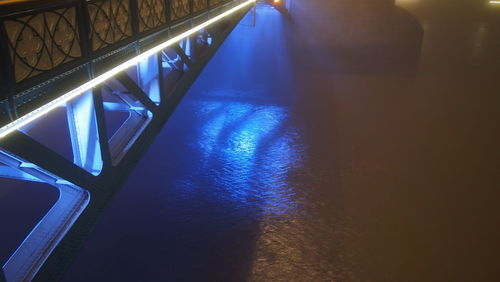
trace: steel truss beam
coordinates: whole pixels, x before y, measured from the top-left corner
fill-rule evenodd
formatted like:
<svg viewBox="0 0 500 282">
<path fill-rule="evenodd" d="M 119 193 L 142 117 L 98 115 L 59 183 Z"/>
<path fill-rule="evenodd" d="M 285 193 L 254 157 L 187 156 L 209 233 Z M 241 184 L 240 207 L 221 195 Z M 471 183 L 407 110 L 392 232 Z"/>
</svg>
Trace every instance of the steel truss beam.
<svg viewBox="0 0 500 282">
<path fill-rule="evenodd" d="M 21 245 L 2 268 L 7 281 L 28 281 L 32 279 L 40 281 L 55 281 L 60 280 L 65 271 L 76 256 L 86 237 L 134 167 L 137 162 L 152 142 L 196 78 L 224 40 L 246 12 L 244 10 L 180 42 L 178 46 L 166 50 L 141 62 L 135 67 L 121 73 L 111 80 L 65 105 L 73 156 L 73 161 L 68 160 L 21 131 L 15 132 L 0 141 L 0 176 L 30 181 L 39 181 L 51 184 L 59 190 L 60 196 L 57 202 L 32 231 Z M 112 136 L 107 130 L 105 112 L 119 111 L 127 113 L 128 117 Z M 176 76 L 175 83 L 167 85 L 163 77 Z M 115 97 L 112 102 L 105 99 L 109 96 Z"/>
</svg>

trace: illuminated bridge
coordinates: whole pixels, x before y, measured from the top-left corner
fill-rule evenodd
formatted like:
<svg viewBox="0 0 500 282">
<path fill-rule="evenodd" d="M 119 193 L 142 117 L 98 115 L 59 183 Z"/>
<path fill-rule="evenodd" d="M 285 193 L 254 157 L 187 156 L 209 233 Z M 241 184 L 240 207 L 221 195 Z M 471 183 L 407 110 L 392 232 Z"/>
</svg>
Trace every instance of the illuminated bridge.
<svg viewBox="0 0 500 282">
<path fill-rule="evenodd" d="M 439 282 L 500 281 L 499 245 L 500 129 L 500 90 L 498 79 L 500 72 L 500 1 L 485 0 L 31 0 L 0 0 L 0 282 L 35 281 L 53 282 L 128 281 L 164 282 L 301 281 Z"/>
<path fill-rule="evenodd" d="M 225 0 L 96 0 L 90 1 L 40 0 L 23 1 L 0 1 L 0 63 L 2 67 L 0 86 L 0 164 L 0 173 L 2 177 L 49 183 L 59 189 L 59 199 L 21 244 L 2 268 L 7 281 L 24 281 L 33 279 L 45 262 L 45 268 L 40 272 L 41 278 L 51 280 L 56 268 L 64 268 L 63 262 L 73 253 L 67 249 L 75 248 L 86 234 L 99 214 L 109 202 L 133 164 L 170 116 L 182 97 L 225 38 L 249 9 L 255 5 L 255 1 Z M 45 115 L 60 110 L 64 111 L 68 122 L 73 160 L 66 159 L 33 138 L 32 126 L 43 119 Z M 124 118 L 121 122 L 115 120 L 116 131 L 111 132 L 108 125 L 116 112 Z"/>
</svg>

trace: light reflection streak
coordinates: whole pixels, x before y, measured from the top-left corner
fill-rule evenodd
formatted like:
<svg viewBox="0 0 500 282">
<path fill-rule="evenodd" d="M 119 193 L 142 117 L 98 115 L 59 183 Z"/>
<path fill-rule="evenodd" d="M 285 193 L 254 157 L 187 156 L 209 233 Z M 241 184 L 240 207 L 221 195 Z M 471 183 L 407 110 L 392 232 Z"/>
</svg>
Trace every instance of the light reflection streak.
<svg viewBox="0 0 500 282">
<path fill-rule="evenodd" d="M 294 198 L 294 189 L 287 179 L 290 170 L 301 164 L 302 150 L 293 146 L 294 140 L 292 130 L 288 124 L 288 113 L 286 107 L 245 102 L 232 102 L 226 101 L 221 104 L 220 97 L 229 98 L 235 94 L 219 92 L 211 96 L 216 97 L 217 102 L 193 102 L 194 107 L 204 109 L 197 112 L 200 120 L 204 121 L 203 125 L 189 146 L 198 152 L 201 157 L 202 167 L 199 175 L 180 182 L 191 192 L 190 186 L 198 186 L 197 180 L 209 178 L 218 191 L 217 195 L 223 195 L 227 201 L 231 202 L 240 208 L 247 207 L 257 208 L 265 213 L 285 214 L 296 207 L 296 202 Z"/>
</svg>

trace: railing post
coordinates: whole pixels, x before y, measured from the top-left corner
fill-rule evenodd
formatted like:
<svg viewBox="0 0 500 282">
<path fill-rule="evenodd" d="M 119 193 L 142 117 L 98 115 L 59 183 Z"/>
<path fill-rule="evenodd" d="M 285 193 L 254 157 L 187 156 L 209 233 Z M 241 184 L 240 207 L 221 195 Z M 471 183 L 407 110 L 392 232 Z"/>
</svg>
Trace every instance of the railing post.
<svg viewBox="0 0 500 282">
<path fill-rule="evenodd" d="M 82 53 L 82 57 L 87 63 L 86 67 L 88 74 L 88 79 L 93 79 L 94 75 L 93 67 L 92 62 L 92 49 L 91 34 L 90 17 L 88 13 L 88 6 L 86 0 L 80 0 L 77 5 L 76 9 L 77 13 L 76 15 L 78 24 L 78 31 L 80 35 L 80 45 Z"/>
<path fill-rule="evenodd" d="M 139 17 L 138 13 L 139 13 L 138 1 L 136 0 L 129 0 L 130 6 L 130 11 L 132 30 L 132 36 L 136 38 L 137 41 L 139 38 Z"/>
<path fill-rule="evenodd" d="M 77 16 L 76 14 L 78 25 L 78 31 L 80 35 L 80 45 L 82 52 L 82 57 L 89 59 L 92 49 L 92 45 L 90 41 L 90 36 L 91 30 L 86 0 L 79 0 L 77 6 Z"/>
<path fill-rule="evenodd" d="M 171 1 L 169 0 L 164 0 L 165 4 L 165 10 L 166 18 L 166 22 L 169 23 L 172 21 L 171 16 Z"/>
<path fill-rule="evenodd" d="M 140 54 L 141 50 L 140 49 L 139 38 L 140 40 L 139 31 L 139 19 L 138 10 L 139 12 L 138 4 L 137 0 L 129 0 L 130 8 L 130 17 L 132 29 L 132 36 L 135 40 L 135 49 L 137 54 Z"/>
</svg>

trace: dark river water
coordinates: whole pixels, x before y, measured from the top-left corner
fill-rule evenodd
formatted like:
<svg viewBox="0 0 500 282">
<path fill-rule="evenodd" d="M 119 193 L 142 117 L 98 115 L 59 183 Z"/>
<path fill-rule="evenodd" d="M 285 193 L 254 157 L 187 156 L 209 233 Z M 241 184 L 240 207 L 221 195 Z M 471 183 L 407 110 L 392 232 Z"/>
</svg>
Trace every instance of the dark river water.
<svg viewBox="0 0 500 282">
<path fill-rule="evenodd" d="M 289 277 L 302 273 L 313 280 L 334 278 L 333 265 L 339 261 L 330 241 L 336 232 L 328 219 L 316 216 L 318 202 L 311 199 L 314 186 L 324 185 L 327 176 L 316 175 L 307 168 L 307 146 L 304 141 L 304 124 L 293 114 L 294 88 L 290 57 L 284 32 L 284 19 L 278 11 L 268 6 L 261 6 L 258 12 L 257 27 L 252 27 L 252 15 L 248 15 L 233 32 L 200 76 L 134 172 L 100 223 L 68 275 L 66 281 L 241 281 L 251 278 L 281 280 L 285 271 Z"/>
<path fill-rule="evenodd" d="M 257 26 L 252 26 L 252 14 L 248 14 L 227 39 L 191 88 L 98 224 L 65 277 L 65 281 L 419 281 L 500 281 L 499 247 L 500 165 L 500 87 L 497 80 L 500 70 L 500 9 L 487 1 L 407 0 L 386 1 L 296 0 L 287 14 L 262 4 L 257 8 Z M 33 204 L 33 211 L 21 211 L 27 219 L 45 210 L 57 195 L 44 192 L 47 204 Z M 20 202 L 11 191 L 20 186 L 18 182 L 5 182 L 0 197 Z M 0 219 L 8 224 L 16 224 L 5 207 L 0 207 Z M 33 186 L 25 190 L 35 199 L 41 190 Z M 9 236 L 14 237 L 30 229 L 27 225 Z M 7 243 L 0 251 L 3 260 L 10 247 Z"/>
</svg>

